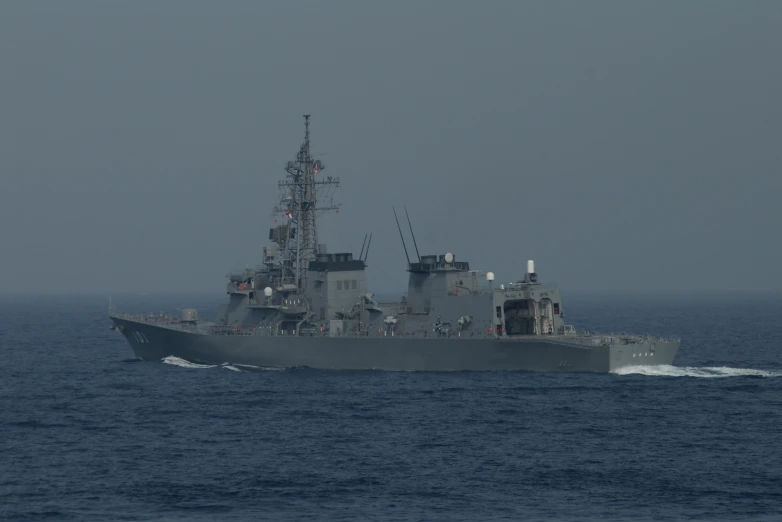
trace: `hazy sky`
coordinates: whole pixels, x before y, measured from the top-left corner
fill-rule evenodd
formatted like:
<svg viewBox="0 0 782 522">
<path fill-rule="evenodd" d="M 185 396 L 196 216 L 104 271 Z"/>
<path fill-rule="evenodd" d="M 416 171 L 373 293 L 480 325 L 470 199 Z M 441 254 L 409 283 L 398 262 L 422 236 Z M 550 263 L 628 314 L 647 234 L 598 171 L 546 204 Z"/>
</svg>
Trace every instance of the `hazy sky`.
<svg viewBox="0 0 782 522">
<path fill-rule="evenodd" d="M 0 292 L 223 291 L 227 271 L 256 264 L 272 224 L 277 181 L 303 139 L 303 113 L 312 113 L 312 142 L 331 175 L 342 177 L 341 212 L 321 219 L 321 239 L 333 250 L 359 252 L 365 232 L 374 232 L 368 275 L 373 290 L 403 293 L 407 268 L 390 205 L 407 205 L 422 252 L 452 253 L 506 282 L 522 276 L 526 259 L 534 258 L 541 278 L 568 290 L 782 290 L 782 98 L 782 2 L 776 1 L 424 1 L 78 1 L 0 1 Z"/>
</svg>

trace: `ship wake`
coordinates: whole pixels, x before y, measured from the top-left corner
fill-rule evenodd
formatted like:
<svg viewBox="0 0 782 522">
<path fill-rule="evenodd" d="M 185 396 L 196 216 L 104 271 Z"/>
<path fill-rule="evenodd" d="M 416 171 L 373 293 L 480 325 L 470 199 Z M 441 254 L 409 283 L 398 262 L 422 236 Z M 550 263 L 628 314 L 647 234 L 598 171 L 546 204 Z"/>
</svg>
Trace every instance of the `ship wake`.
<svg viewBox="0 0 782 522">
<path fill-rule="evenodd" d="M 172 355 L 162 359 L 163 363 L 190 369 L 211 369 L 216 368 L 239 372 L 279 371 L 281 370 L 285 370 L 285 368 L 272 367 L 263 367 L 248 365 L 235 364 L 225 363 L 217 365 L 195 363 Z"/>
<path fill-rule="evenodd" d="M 163 363 L 177 366 L 186 368 L 197 369 L 202 369 L 213 368 L 218 365 L 210 365 L 194 363 L 178 357 L 174 356 L 168 356 L 162 359 Z"/>
<path fill-rule="evenodd" d="M 675 377 L 714 378 L 737 377 L 782 377 L 782 371 L 773 371 L 745 368 L 719 367 L 680 367 L 669 365 L 656 365 L 644 366 L 640 365 L 638 366 L 628 366 L 617 369 L 611 372 L 617 375 L 643 375 L 652 376 Z"/>
</svg>

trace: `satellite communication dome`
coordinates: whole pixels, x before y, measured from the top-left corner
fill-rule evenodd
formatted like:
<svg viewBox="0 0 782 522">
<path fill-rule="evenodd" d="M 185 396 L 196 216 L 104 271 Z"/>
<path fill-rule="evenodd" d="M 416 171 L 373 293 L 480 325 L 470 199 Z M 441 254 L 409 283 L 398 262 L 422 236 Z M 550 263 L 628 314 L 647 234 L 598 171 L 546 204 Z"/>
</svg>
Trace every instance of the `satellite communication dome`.
<svg viewBox="0 0 782 522">
<path fill-rule="evenodd" d="M 449 252 L 445 254 L 445 259 L 446 263 L 450 264 L 453 263 L 454 259 L 454 255 L 451 253 Z"/>
<path fill-rule="evenodd" d="M 181 318 L 182 322 L 190 323 L 194 323 L 198 321 L 198 314 L 196 309 L 189 308 L 181 310 Z"/>
<path fill-rule="evenodd" d="M 267 297 L 271 297 L 273 293 L 273 291 L 271 287 L 266 287 L 264 290 L 264 295 Z"/>
<path fill-rule="evenodd" d="M 488 272 L 486 275 L 486 280 L 489 281 L 493 281 L 495 278 L 495 276 L 493 272 Z"/>
</svg>

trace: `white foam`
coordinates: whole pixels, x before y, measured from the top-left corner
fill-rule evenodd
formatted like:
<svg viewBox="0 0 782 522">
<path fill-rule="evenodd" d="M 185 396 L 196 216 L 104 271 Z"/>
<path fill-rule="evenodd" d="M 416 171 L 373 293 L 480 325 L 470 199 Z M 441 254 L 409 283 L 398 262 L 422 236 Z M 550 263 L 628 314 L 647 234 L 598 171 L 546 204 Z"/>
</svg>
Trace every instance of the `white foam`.
<svg viewBox="0 0 782 522">
<path fill-rule="evenodd" d="M 669 365 L 639 365 L 619 368 L 610 372 L 619 375 L 632 375 L 634 374 L 652 376 L 679 377 L 714 378 L 731 377 L 756 376 L 763 377 L 782 377 L 782 372 L 778 371 L 772 371 L 744 368 L 718 367 L 680 367 Z"/>
<path fill-rule="evenodd" d="M 209 368 L 214 368 L 216 365 L 207 365 L 194 363 L 178 357 L 174 356 L 168 356 L 161 360 L 165 363 L 178 366 L 186 368 L 200 369 Z"/>
<path fill-rule="evenodd" d="M 246 369 L 248 371 L 283 371 L 287 369 L 283 367 L 265 367 L 257 366 L 246 364 L 238 364 L 238 362 L 235 366 L 239 367 L 240 370 Z"/>
<path fill-rule="evenodd" d="M 212 365 L 195 363 L 172 355 L 162 359 L 162 362 L 180 367 L 194 369 L 200 369 L 219 368 L 237 372 L 260 371 L 281 371 L 287 369 L 280 367 L 263 367 L 244 364 L 233 364 L 226 362 L 219 365 Z"/>
</svg>

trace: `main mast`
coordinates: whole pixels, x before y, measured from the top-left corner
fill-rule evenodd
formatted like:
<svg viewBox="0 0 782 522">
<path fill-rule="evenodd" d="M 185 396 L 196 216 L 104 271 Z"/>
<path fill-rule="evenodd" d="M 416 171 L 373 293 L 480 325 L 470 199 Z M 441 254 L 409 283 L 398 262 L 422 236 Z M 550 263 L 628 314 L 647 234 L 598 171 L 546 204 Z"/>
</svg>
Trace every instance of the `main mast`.
<svg viewBox="0 0 782 522">
<path fill-rule="evenodd" d="M 315 260 L 318 252 L 317 227 L 317 216 L 326 211 L 339 209 L 339 205 L 330 200 L 328 205 L 318 207 L 318 200 L 330 197 L 339 185 L 339 178 L 329 177 L 317 179 L 316 177 L 325 167 L 321 161 L 313 159 L 310 148 L 309 115 L 305 115 L 305 140 L 293 161 L 288 161 L 285 167 L 287 173 L 286 179 L 278 183 L 281 193 L 281 201 L 275 208 L 276 213 L 282 213 L 291 222 L 283 259 L 283 283 L 294 284 L 300 293 L 305 290 L 309 262 Z"/>
</svg>

